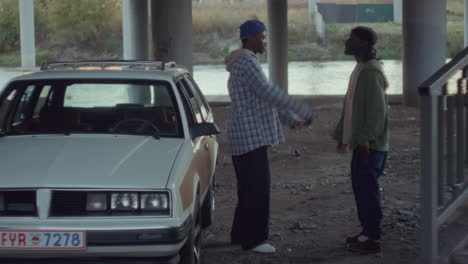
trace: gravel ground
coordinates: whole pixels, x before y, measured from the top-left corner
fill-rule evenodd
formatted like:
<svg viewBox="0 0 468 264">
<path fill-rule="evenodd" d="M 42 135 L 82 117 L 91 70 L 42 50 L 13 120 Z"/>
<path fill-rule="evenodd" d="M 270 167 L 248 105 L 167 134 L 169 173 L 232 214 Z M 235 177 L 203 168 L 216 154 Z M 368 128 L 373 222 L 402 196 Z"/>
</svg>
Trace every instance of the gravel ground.
<svg viewBox="0 0 468 264">
<path fill-rule="evenodd" d="M 296 131 L 286 130 L 286 144 L 270 148 L 269 155 L 272 175 L 270 241 L 279 251 L 272 255 L 261 255 L 241 250 L 239 246 L 231 246 L 229 236 L 234 209 L 237 200 L 235 175 L 230 156 L 226 151 L 226 123 L 229 111 L 229 106 L 212 107 L 221 132 L 218 139 L 220 144 L 219 163 L 216 174 L 217 182 L 216 190 L 217 208 L 215 224 L 204 231 L 202 262 L 208 264 L 231 263 L 329 263 L 337 264 L 415 263 L 418 251 L 417 247 L 419 175 L 419 109 L 392 103 L 390 111 L 390 140 L 391 148 L 385 172 L 380 181 L 383 189 L 384 205 L 384 221 L 383 253 L 379 255 L 361 255 L 348 252 L 344 247 L 344 240 L 346 236 L 355 234 L 360 231 L 350 181 L 350 154 L 336 154 L 335 143 L 330 136 L 341 111 L 342 97 L 327 96 L 301 98 L 315 110 L 315 119 L 311 128 Z"/>
</svg>

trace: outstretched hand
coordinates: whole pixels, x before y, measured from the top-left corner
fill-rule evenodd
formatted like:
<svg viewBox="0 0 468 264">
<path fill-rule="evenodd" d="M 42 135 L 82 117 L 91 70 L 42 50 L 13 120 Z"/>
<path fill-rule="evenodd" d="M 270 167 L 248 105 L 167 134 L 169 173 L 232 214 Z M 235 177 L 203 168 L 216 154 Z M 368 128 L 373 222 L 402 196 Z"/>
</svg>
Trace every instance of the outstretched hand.
<svg viewBox="0 0 468 264">
<path fill-rule="evenodd" d="M 297 122 L 294 124 L 289 126 L 289 128 L 294 130 L 301 129 L 305 127 L 309 127 L 312 123 L 312 118 L 306 120 L 305 121 L 301 121 Z"/>
<path fill-rule="evenodd" d="M 358 145 L 358 150 L 360 154 L 366 157 L 369 156 L 370 151 L 369 150 L 369 146 L 366 144 L 361 144 L 363 145 Z"/>
<path fill-rule="evenodd" d="M 336 151 L 339 153 L 346 153 L 347 149 L 347 144 L 343 144 L 342 142 L 339 142 L 336 147 Z"/>
<path fill-rule="evenodd" d="M 313 120 L 312 116 L 311 118 L 307 119 L 308 120 L 303 121 L 303 125 L 304 127 L 308 127 L 312 124 Z"/>
<path fill-rule="evenodd" d="M 294 124 L 289 126 L 290 129 L 295 130 L 301 129 L 303 127 L 302 122 L 297 122 Z"/>
</svg>

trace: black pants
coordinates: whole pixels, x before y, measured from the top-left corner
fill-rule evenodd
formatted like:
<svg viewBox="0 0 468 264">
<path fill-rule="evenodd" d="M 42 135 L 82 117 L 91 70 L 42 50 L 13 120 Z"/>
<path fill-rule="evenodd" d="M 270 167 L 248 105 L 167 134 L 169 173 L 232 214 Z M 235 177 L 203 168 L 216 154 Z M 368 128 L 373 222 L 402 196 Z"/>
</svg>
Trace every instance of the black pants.
<svg viewBox="0 0 468 264">
<path fill-rule="evenodd" d="M 358 213 L 358 217 L 363 228 L 362 233 L 367 236 L 373 239 L 379 239 L 382 231 L 381 228 L 382 213 L 380 191 L 378 179 L 382 175 L 385 165 L 387 156 L 387 152 L 384 152 L 371 149 L 369 155 L 367 156 L 362 155 L 356 148 L 353 152 L 351 167 L 351 171 L 352 185 Z"/>
<path fill-rule="evenodd" d="M 255 247 L 268 239 L 269 226 L 270 190 L 270 178 L 269 163 L 267 153 L 267 147 L 261 147 L 245 154 L 232 156 L 233 163 L 237 179 L 238 203 L 236 207 L 231 233 L 231 241 L 234 243 L 240 243 L 243 249 L 247 250 Z"/>
</svg>

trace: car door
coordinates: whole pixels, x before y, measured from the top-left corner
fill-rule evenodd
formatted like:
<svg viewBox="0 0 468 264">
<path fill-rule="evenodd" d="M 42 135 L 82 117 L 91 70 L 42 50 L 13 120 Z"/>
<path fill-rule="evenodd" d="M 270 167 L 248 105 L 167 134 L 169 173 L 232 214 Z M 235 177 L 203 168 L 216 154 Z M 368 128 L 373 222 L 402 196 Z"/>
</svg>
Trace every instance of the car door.
<svg viewBox="0 0 468 264">
<path fill-rule="evenodd" d="M 205 122 L 210 123 L 214 123 L 214 119 L 213 114 L 209 105 L 206 99 L 198 86 L 191 76 L 187 74 L 187 75 L 183 76 L 195 97 L 195 99 L 200 107 L 202 118 Z M 205 143 L 209 149 L 210 161 L 210 167 L 211 175 L 213 175 L 215 170 L 217 155 L 218 148 L 218 144 L 216 139 L 216 135 L 210 135 L 205 137 Z"/>
<path fill-rule="evenodd" d="M 211 168 L 210 159 L 211 155 L 207 136 L 193 136 L 192 131 L 195 124 L 200 124 L 204 122 L 201 111 L 202 111 L 190 87 L 185 78 L 181 77 L 176 80 L 176 84 L 183 101 L 186 112 L 187 119 L 191 133 L 192 143 L 194 150 L 194 156 L 192 160 L 192 164 L 189 166 L 200 176 L 200 183 L 201 193 L 204 194 L 211 181 L 212 170 Z"/>
</svg>

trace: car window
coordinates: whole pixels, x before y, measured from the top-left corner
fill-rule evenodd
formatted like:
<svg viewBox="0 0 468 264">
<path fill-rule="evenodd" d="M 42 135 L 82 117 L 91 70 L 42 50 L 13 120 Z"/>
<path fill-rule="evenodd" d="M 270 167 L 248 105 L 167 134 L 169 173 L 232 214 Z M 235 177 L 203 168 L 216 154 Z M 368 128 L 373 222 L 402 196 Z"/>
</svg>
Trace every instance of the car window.
<svg viewBox="0 0 468 264">
<path fill-rule="evenodd" d="M 9 107 L 14 99 L 17 92 L 16 88 L 15 90 L 11 90 L 9 94 L 5 97 L 5 99 L 0 102 L 0 131 L 5 131 L 4 128 L 4 122 L 8 113 L 8 111 Z"/>
<path fill-rule="evenodd" d="M 185 96 L 184 88 L 181 82 L 182 81 L 177 81 L 176 84 L 178 91 L 181 96 L 182 103 L 187 117 L 187 121 L 189 125 L 194 124 L 196 119 L 193 111 L 186 95 Z"/>
<path fill-rule="evenodd" d="M 13 135 L 22 134 L 61 133 L 96 133 L 142 135 L 156 135 L 164 137 L 183 137 L 179 112 L 172 87 L 168 82 L 133 81 L 129 83 L 121 81 L 117 82 L 101 81 L 81 81 L 43 81 L 39 84 L 28 86 L 22 95 L 14 116 Z"/>
<path fill-rule="evenodd" d="M 50 85 L 46 85 L 41 88 L 41 92 L 38 99 L 36 106 L 34 110 L 34 115 L 38 115 L 41 108 L 47 103 L 47 99 L 49 96 L 51 91 L 51 87 Z"/>
<path fill-rule="evenodd" d="M 202 115 L 204 120 L 207 120 L 208 116 L 208 115 L 211 111 L 207 102 L 196 83 L 195 82 L 189 75 L 186 75 L 185 78 L 186 83 L 188 84 L 193 95 L 194 95 L 197 102 L 200 107 L 201 113 Z"/>
<path fill-rule="evenodd" d="M 178 86 L 182 89 L 183 93 L 186 97 L 191 108 L 193 112 L 193 114 L 197 123 L 202 123 L 203 121 L 201 110 L 201 109 L 197 100 L 188 83 L 185 79 L 180 79 L 179 83 L 178 81 Z"/>
<path fill-rule="evenodd" d="M 21 122 L 31 117 L 30 111 L 33 103 L 34 103 L 32 99 L 33 97 L 33 93 L 36 88 L 36 86 L 29 85 L 25 90 L 21 96 L 20 101 L 18 105 L 13 119 L 13 123 L 16 123 Z"/>
<path fill-rule="evenodd" d="M 150 86 L 146 85 L 133 85 L 118 83 L 112 84 L 75 83 L 67 86 L 65 91 L 63 107 L 108 107 L 125 104 L 138 104 L 140 105 L 151 104 L 151 97 Z"/>
</svg>

